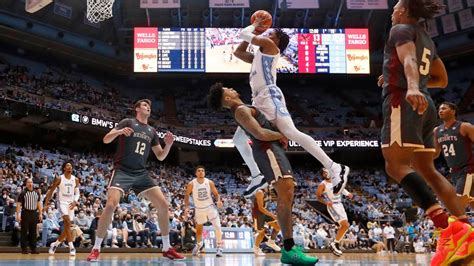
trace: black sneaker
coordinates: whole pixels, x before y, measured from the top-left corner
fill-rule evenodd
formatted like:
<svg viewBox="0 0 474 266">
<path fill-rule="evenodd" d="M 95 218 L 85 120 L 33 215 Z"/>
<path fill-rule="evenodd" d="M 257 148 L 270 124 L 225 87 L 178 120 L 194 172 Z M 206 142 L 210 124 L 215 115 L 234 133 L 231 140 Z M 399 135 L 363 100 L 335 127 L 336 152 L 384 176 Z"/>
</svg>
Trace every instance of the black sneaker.
<svg viewBox="0 0 474 266">
<path fill-rule="evenodd" d="M 337 173 L 337 172 L 333 174 L 338 175 L 341 179 L 341 181 L 333 187 L 333 193 L 336 194 L 340 194 L 345 188 L 348 180 L 348 176 L 350 172 L 350 168 L 347 166 L 340 164 L 341 168 L 341 171 Z"/>
<path fill-rule="evenodd" d="M 259 189 L 263 189 L 267 187 L 268 185 L 263 175 L 260 174 L 252 179 L 249 185 L 243 194 L 245 198 L 249 198 L 255 194 Z"/>
</svg>

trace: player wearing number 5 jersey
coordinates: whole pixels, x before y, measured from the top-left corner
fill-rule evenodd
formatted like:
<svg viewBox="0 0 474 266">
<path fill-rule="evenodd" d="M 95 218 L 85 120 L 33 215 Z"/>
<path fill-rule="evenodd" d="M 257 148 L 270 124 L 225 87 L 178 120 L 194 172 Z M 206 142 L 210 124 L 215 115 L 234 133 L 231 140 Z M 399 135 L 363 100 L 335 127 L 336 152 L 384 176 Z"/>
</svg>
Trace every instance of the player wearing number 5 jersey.
<svg viewBox="0 0 474 266">
<path fill-rule="evenodd" d="M 169 233 L 169 217 L 168 208 L 169 204 L 161 190 L 149 175 L 146 169 L 146 161 L 151 149 L 159 161 L 163 161 L 167 156 L 174 141 L 173 136 L 169 131 L 166 135 L 164 139 L 166 146 L 162 149 L 156 130 L 147 124 L 151 111 L 151 100 L 144 99 L 136 102 L 134 107 L 136 112 L 136 117 L 132 119 L 124 119 L 103 138 L 103 142 L 107 144 L 118 138 L 117 150 L 115 155 L 114 164 L 114 170 L 110 179 L 107 194 L 107 202 L 99 221 L 96 236 L 95 244 L 87 260 L 92 261 L 97 261 L 100 253 L 100 248 L 108 227 L 112 220 L 112 216 L 118 204 L 122 194 L 132 189 L 140 196 L 147 198 L 156 208 L 158 212 L 158 222 L 162 234 L 163 248 L 163 256 L 176 260 L 185 258 L 179 254 L 170 246 Z"/>
<path fill-rule="evenodd" d="M 474 190 L 472 189 L 474 174 L 474 159 L 472 151 L 472 144 L 474 140 L 474 127 L 471 123 L 456 121 L 457 106 L 449 102 L 445 102 L 440 105 L 438 113 L 441 120 L 443 120 L 443 124 L 435 128 L 435 134 L 434 139 L 438 155 L 442 153 L 450 170 L 451 178 L 455 184 L 457 195 L 462 197 L 461 201 L 465 204 L 474 201 Z"/>
<path fill-rule="evenodd" d="M 433 42 L 424 28 L 417 22 L 422 18 L 431 18 L 444 7 L 435 0 L 399 0 L 394 7 L 392 15 L 392 27 L 384 51 L 383 74 L 379 79 L 379 85 L 383 85 L 383 116 L 384 122 L 381 133 L 382 141 L 382 150 L 386 165 L 386 173 L 397 181 L 418 206 L 425 210 L 426 214 L 432 219 L 436 227 L 443 228 L 437 247 L 436 253 L 432 260 L 432 265 L 444 265 L 451 261 L 458 250 L 463 250 L 462 256 L 469 254 L 471 246 L 461 247 L 465 241 L 472 242 L 471 227 L 468 222 L 464 209 L 456 195 L 454 188 L 434 167 L 433 157 L 435 150 L 433 139 L 433 131 L 437 124 L 436 108 L 428 92 L 428 88 L 447 87 L 448 78 L 444 64 L 438 56 Z M 448 215 L 444 211 L 427 185 L 427 181 L 436 194 L 452 214 L 457 216 L 457 220 L 448 224 Z"/>
<path fill-rule="evenodd" d="M 193 255 L 196 256 L 200 253 L 200 250 L 203 246 L 202 240 L 203 224 L 207 222 L 211 222 L 215 230 L 217 243 L 216 256 L 221 257 L 223 252 L 222 247 L 222 236 L 221 223 L 217 209 L 212 198 L 211 193 L 214 195 L 218 208 L 222 208 L 223 205 L 218 192 L 213 181 L 205 178 L 205 168 L 202 166 L 197 166 L 195 172 L 196 178 L 189 182 L 186 189 L 184 201 L 185 207 L 185 213 L 184 217 L 188 217 L 189 207 L 189 197 L 192 193 L 193 202 L 195 207 L 196 235 L 196 241 L 197 243 L 193 250 Z"/>
</svg>

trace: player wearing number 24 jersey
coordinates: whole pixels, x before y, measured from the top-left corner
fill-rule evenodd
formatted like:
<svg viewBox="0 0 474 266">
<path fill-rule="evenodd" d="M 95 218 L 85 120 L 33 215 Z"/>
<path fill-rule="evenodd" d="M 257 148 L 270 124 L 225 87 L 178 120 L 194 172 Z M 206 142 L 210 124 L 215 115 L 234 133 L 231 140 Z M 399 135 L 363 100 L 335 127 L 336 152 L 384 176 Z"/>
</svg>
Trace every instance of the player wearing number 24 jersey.
<svg viewBox="0 0 474 266">
<path fill-rule="evenodd" d="M 437 150 L 437 154 L 442 153 L 450 170 L 451 177 L 456 187 L 456 193 L 463 198 L 463 203 L 468 203 L 473 200 L 474 192 L 472 188 L 474 173 L 474 159 L 472 151 L 472 144 L 474 140 L 474 126 L 470 123 L 458 121 L 456 119 L 457 107 L 454 103 L 445 102 L 440 105 L 438 113 L 441 120 L 443 120 L 443 124 L 435 128 L 435 135 L 434 140 Z"/>
</svg>

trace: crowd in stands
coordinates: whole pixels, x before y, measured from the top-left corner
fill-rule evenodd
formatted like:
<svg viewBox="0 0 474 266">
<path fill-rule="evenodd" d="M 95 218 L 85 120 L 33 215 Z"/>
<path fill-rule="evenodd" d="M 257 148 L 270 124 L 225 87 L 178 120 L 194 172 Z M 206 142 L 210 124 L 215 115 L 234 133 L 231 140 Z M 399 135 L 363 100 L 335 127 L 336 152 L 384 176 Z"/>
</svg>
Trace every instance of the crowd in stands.
<svg viewBox="0 0 474 266">
<path fill-rule="evenodd" d="M 18 243 L 19 226 L 14 214 L 16 198 L 21 191 L 24 178 L 32 178 L 36 189 L 40 192 L 43 198 L 54 177 L 61 173 L 60 167 L 65 160 L 73 160 L 75 173 L 81 180 L 79 204 L 76 208 L 75 228 L 76 244 L 86 246 L 94 240 L 95 231 L 102 209 L 105 205 L 106 186 L 112 169 L 111 157 L 103 154 L 82 154 L 70 151 L 47 150 L 36 147 L 19 147 L 2 144 L 0 148 L 0 186 L 2 190 L 0 205 L 3 209 L 2 230 L 13 231 L 14 244 Z M 384 229 L 390 224 L 397 225 L 396 232 L 391 234 L 397 241 L 392 251 L 410 251 L 424 249 L 431 250 L 432 246 L 433 225 L 418 212 L 419 219 L 413 223 L 404 223 L 403 214 L 399 211 L 403 207 L 411 206 L 411 202 L 401 190 L 399 186 L 390 182 L 383 173 L 375 169 L 354 171 L 348 188 L 354 195 L 353 200 L 344 200 L 352 225 L 343 242 L 344 248 L 374 249 L 379 252 L 386 250 L 387 236 Z M 134 191 L 128 191 L 123 196 L 109 228 L 105 245 L 113 247 L 159 247 L 161 243 L 159 226 L 156 217 L 156 210 L 144 199 L 138 198 Z M 294 232 L 295 241 L 305 248 L 325 249 L 335 235 L 337 228 L 316 211 L 308 206 L 304 200 L 314 198 L 317 185 L 320 181 L 318 172 L 296 169 L 295 175 L 298 186 L 296 192 L 293 210 L 295 219 Z M 188 247 L 193 245 L 192 230 L 186 230 L 193 224 L 192 211 L 189 217 L 183 217 L 183 197 L 185 185 L 194 177 L 193 167 L 181 167 L 169 165 L 161 165 L 151 162 L 150 167 L 151 175 L 161 187 L 170 203 L 171 242 L 178 247 Z M 252 202 L 244 199 L 241 195 L 247 184 L 245 169 L 208 167 L 206 176 L 214 181 L 224 203 L 221 219 L 223 227 L 241 227 L 252 228 L 251 206 Z M 42 245 L 47 245 L 57 238 L 62 226 L 61 216 L 53 200 L 45 206 L 44 222 L 38 225 Z M 276 206 L 274 201 L 267 206 L 270 210 L 275 211 Z"/>
</svg>

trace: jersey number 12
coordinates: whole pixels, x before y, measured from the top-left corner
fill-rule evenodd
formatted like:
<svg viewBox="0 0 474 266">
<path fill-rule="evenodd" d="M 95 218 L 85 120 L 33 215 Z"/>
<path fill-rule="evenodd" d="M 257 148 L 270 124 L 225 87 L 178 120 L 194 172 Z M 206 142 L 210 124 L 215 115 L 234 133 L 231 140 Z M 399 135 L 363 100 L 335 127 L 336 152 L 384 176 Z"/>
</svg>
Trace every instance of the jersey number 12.
<svg viewBox="0 0 474 266">
<path fill-rule="evenodd" d="M 136 149 L 135 148 L 135 153 L 139 154 L 143 156 L 144 155 L 144 151 L 146 146 L 146 143 L 142 142 L 137 142 Z"/>
</svg>

